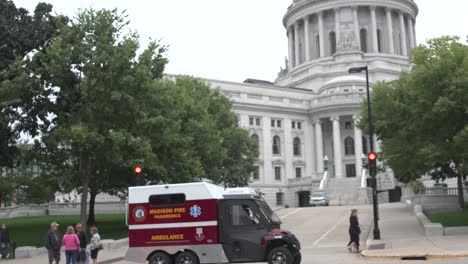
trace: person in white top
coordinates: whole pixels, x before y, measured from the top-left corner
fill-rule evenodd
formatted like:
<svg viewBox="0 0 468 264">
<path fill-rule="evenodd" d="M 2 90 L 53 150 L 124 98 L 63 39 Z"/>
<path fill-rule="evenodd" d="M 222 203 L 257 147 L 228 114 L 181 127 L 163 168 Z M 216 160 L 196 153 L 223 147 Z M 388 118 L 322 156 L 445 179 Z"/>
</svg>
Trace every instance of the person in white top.
<svg viewBox="0 0 468 264">
<path fill-rule="evenodd" d="M 90 243 L 91 259 L 92 257 L 93 263 L 93 264 L 97 264 L 98 262 L 97 260 L 98 252 L 101 248 L 102 250 L 101 240 L 96 227 L 92 227 L 90 230 L 92 237 Z"/>
</svg>

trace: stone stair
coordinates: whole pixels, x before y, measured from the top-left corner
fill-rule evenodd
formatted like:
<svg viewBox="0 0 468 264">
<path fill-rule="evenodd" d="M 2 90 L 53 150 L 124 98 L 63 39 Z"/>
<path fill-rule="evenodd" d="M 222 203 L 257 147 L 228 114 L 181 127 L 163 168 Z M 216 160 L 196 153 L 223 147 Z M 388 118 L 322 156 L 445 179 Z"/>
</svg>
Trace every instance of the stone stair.
<svg viewBox="0 0 468 264">
<path fill-rule="evenodd" d="M 330 201 L 330 205 L 351 205 L 368 204 L 369 202 L 368 196 L 366 188 L 361 188 L 361 178 L 329 178 L 327 184 L 326 191 Z"/>
</svg>

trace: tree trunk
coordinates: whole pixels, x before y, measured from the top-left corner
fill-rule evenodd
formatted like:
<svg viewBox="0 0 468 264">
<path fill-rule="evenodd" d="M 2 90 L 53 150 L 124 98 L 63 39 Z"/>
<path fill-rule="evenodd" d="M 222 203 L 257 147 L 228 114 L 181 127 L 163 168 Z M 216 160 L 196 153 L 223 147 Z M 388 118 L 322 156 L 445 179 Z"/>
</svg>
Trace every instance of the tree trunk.
<svg viewBox="0 0 468 264">
<path fill-rule="evenodd" d="M 461 175 L 457 175 L 457 178 L 458 194 L 460 208 L 464 209 L 464 191 L 462 177 Z"/>
<path fill-rule="evenodd" d="M 89 225 L 94 225 L 96 224 L 95 217 L 95 200 L 97 195 L 97 191 L 91 188 L 90 192 L 90 196 L 89 211 L 87 223 Z"/>
<path fill-rule="evenodd" d="M 81 178 L 82 188 L 83 188 L 82 192 L 81 203 L 80 222 L 84 228 L 86 228 L 87 212 L 87 201 L 88 193 L 89 179 L 87 175 L 82 175 Z"/>
</svg>

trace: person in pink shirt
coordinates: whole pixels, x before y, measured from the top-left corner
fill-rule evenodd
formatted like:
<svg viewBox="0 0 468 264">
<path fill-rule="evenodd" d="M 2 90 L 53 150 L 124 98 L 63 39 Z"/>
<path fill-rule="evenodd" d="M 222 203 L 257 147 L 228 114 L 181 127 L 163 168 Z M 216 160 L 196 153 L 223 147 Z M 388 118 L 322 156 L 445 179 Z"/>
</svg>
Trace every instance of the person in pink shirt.
<svg viewBox="0 0 468 264">
<path fill-rule="evenodd" d="M 66 234 L 63 237 L 62 242 L 65 248 L 66 262 L 66 264 L 76 264 L 77 260 L 78 248 L 79 248 L 80 242 L 78 236 L 75 234 L 73 226 L 68 226 Z"/>
</svg>

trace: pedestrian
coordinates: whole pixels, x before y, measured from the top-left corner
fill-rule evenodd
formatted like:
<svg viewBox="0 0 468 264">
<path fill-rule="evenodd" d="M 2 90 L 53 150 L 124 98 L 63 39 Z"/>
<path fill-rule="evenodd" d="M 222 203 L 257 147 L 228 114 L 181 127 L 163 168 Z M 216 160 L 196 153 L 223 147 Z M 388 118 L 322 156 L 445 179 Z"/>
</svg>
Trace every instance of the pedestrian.
<svg viewBox="0 0 468 264">
<path fill-rule="evenodd" d="M 1 255 L 3 259 L 7 259 L 9 256 L 8 250 L 10 249 L 10 241 L 9 232 L 5 223 L 1 225 L 0 236 L 0 249 Z"/>
<path fill-rule="evenodd" d="M 65 248 L 66 262 L 66 264 L 76 264 L 79 246 L 80 246 L 80 241 L 77 235 L 75 234 L 73 226 L 68 226 L 66 234 L 63 237 L 62 241 Z"/>
<path fill-rule="evenodd" d="M 359 223 L 357 215 L 357 209 L 351 209 L 351 214 L 349 219 L 350 223 L 349 232 L 350 237 L 350 241 L 348 244 L 348 249 L 352 252 L 359 252 L 359 245 L 360 247 L 359 241 L 359 237 L 361 232 Z"/>
<path fill-rule="evenodd" d="M 80 242 L 77 259 L 78 263 L 83 264 L 87 263 L 86 262 L 86 253 L 87 239 L 86 232 L 83 228 L 81 223 L 77 223 L 76 226 L 77 234 Z"/>
<path fill-rule="evenodd" d="M 61 242 L 59 238 L 60 236 L 58 232 L 58 228 L 59 224 L 56 222 L 52 222 L 50 226 L 50 228 L 45 237 L 45 246 L 48 251 L 49 263 L 50 264 L 52 264 L 55 259 L 55 264 L 59 264 L 60 262 L 60 256 Z"/>
<path fill-rule="evenodd" d="M 97 258 L 98 254 L 98 251 L 102 249 L 102 246 L 100 237 L 98 233 L 98 229 L 97 228 L 93 226 L 90 230 L 92 237 L 90 243 L 91 257 L 93 261 L 93 264 L 98 264 Z"/>
</svg>

